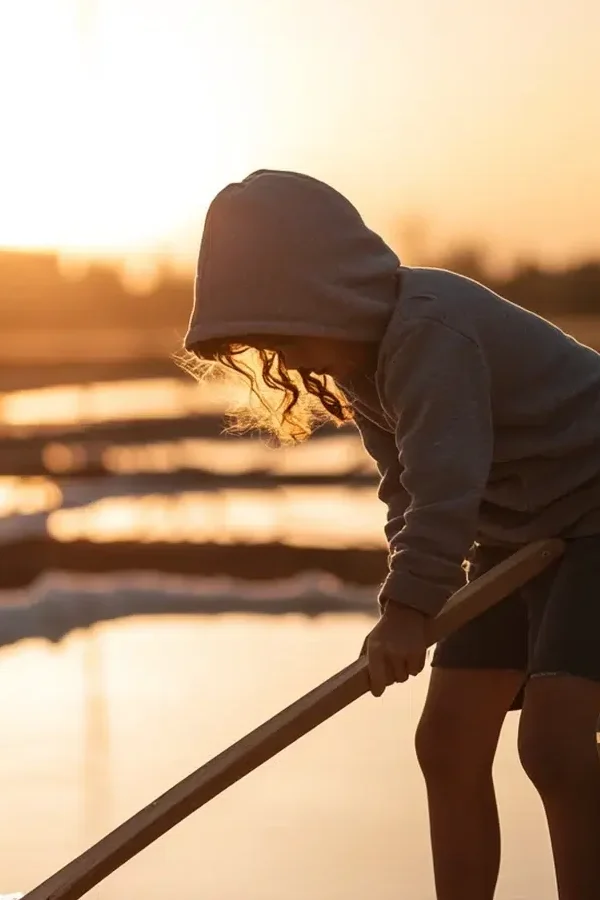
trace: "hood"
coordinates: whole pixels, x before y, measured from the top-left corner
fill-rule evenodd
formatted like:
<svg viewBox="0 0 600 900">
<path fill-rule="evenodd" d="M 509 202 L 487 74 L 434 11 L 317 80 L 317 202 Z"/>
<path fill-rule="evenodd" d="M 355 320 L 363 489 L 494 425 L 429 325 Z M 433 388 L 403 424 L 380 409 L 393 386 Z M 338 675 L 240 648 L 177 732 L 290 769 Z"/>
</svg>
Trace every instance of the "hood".
<svg viewBox="0 0 600 900">
<path fill-rule="evenodd" d="M 208 210 L 201 242 L 195 285 L 194 305 L 184 346 L 189 349 L 202 341 L 253 334 L 272 334 L 327 337 L 352 340 L 379 340 L 385 331 L 396 297 L 395 276 L 400 260 L 378 235 L 368 229 L 352 204 L 330 186 L 308 176 L 292 172 L 259 170 L 239 183 L 229 184 L 215 197 Z"/>
</svg>

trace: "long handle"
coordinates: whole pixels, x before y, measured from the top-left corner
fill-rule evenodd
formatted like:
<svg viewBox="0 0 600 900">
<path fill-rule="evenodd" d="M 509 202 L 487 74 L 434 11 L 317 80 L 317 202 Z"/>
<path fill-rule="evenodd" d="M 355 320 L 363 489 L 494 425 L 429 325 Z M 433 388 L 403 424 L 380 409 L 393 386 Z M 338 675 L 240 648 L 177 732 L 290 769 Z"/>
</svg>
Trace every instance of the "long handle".
<svg viewBox="0 0 600 900">
<path fill-rule="evenodd" d="M 198 769 L 122 824 L 43 883 L 25 895 L 24 900 L 76 900 L 159 837 L 221 792 L 365 693 L 369 688 L 366 661 L 360 658 L 299 699 Z M 563 542 L 552 539 L 528 545 L 482 576 L 453 595 L 439 615 L 431 621 L 428 645 L 433 644 L 493 605 L 539 573 L 562 554 Z"/>
</svg>

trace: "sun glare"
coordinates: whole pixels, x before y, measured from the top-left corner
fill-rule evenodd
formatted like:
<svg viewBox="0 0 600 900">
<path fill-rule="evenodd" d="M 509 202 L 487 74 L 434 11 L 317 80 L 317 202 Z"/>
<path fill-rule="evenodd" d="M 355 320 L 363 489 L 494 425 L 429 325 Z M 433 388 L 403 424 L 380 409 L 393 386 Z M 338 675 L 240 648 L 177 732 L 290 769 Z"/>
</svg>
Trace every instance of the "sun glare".
<svg viewBox="0 0 600 900">
<path fill-rule="evenodd" d="M 57 248 L 64 257 L 144 258 L 152 271 L 156 257 L 187 265 L 194 255 L 208 202 L 223 185 L 261 167 L 299 169 L 335 184 L 388 239 L 396 235 L 398 220 L 417 215 L 429 224 L 432 247 L 483 240 L 498 260 L 526 257 L 552 260 L 598 252 L 597 206 L 600 194 L 596 146 L 600 134 L 596 38 L 600 25 L 600 4 L 587 0 L 551 5 L 542 17 L 537 0 L 521 0 L 517 24 L 510 4 L 482 4 L 476 0 L 403 4 L 390 0 L 307 0 L 300 6 L 288 0 L 6 0 L 0 3 L 0 123 L 0 246 Z M 153 278 L 145 269 L 131 272 L 132 282 Z"/>
<path fill-rule="evenodd" d="M 0 75 L 3 85 L 3 143 L 0 161 L 0 245 L 15 247 L 58 247 L 66 251 L 131 251 L 159 244 L 163 235 L 197 221 L 215 191 L 237 170 L 239 154 L 248 155 L 249 130 L 243 128 L 244 115 L 223 117 L 222 108 L 232 109 L 238 81 L 248 79 L 243 55 L 209 40 L 197 18 L 209 16 L 202 4 L 179 3 L 181 9 L 173 16 L 172 4 L 101 2 L 90 0 L 31 0 L 3 5 L 0 14 Z M 212 4 L 206 30 L 213 35 L 224 27 L 217 4 Z M 184 12 L 196 28 L 180 27 Z"/>
</svg>

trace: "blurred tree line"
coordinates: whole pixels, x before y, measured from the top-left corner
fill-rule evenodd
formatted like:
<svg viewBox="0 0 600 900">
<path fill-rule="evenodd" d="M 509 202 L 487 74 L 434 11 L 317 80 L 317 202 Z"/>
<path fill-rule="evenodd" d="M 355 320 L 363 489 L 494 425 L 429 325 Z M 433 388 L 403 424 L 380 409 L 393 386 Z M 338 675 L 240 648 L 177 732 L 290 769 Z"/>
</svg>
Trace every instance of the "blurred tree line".
<svg viewBox="0 0 600 900">
<path fill-rule="evenodd" d="M 154 284 L 142 293 L 126 288 L 117 267 L 93 261 L 77 279 L 65 274 L 56 255 L 41 253 L 0 251 L 0 328 L 12 331 L 87 329 L 94 327 L 132 329 L 176 329 L 183 334 L 189 316 L 193 280 L 165 269 L 159 270 Z M 517 264 L 509 275 L 502 277 L 493 273 L 487 262 L 485 252 L 468 247 L 437 255 L 436 259 L 420 260 L 421 264 L 448 268 L 485 283 L 515 303 L 549 317 L 562 314 L 600 315 L 600 259 L 557 270 L 549 270 L 528 262 Z"/>
<path fill-rule="evenodd" d="M 192 286 L 190 280 L 166 270 L 159 270 L 153 286 L 145 292 L 133 291 L 126 286 L 118 269 L 111 264 L 93 261 L 78 277 L 65 274 L 56 254 L 0 251 L 0 326 L 12 330 L 50 328 L 54 330 L 100 327 L 132 329 L 181 327 L 187 323 Z"/>
<path fill-rule="evenodd" d="M 547 317 L 563 314 L 600 315 L 600 259 L 587 261 L 575 266 L 551 270 L 527 261 L 517 264 L 509 276 L 503 277 L 493 274 L 486 262 L 485 252 L 466 248 L 446 254 L 438 261 L 432 264 L 458 272 L 485 284 L 514 303 Z"/>
</svg>

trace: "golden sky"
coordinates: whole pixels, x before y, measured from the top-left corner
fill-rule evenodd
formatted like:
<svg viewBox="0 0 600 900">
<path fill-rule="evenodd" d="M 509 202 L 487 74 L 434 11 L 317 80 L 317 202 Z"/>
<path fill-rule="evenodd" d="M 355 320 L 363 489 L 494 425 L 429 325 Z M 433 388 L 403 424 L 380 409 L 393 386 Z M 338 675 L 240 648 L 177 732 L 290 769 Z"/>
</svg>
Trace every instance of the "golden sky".
<svg viewBox="0 0 600 900">
<path fill-rule="evenodd" d="M 469 0 L 209 0 L 1 0 L 0 13 L 0 246 L 55 247 L 68 252 L 141 255 L 155 253 L 188 259 L 195 254 L 207 203 L 219 188 L 259 167 L 292 168 L 326 179 L 356 202 L 371 226 L 391 237 L 400 218 L 424 217 L 436 244 L 475 238 L 489 244 L 499 260 L 528 255 L 558 262 L 600 252 L 600 67 L 597 44 L 600 33 L 599 0 L 506 0 L 500 4 Z"/>
</svg>

